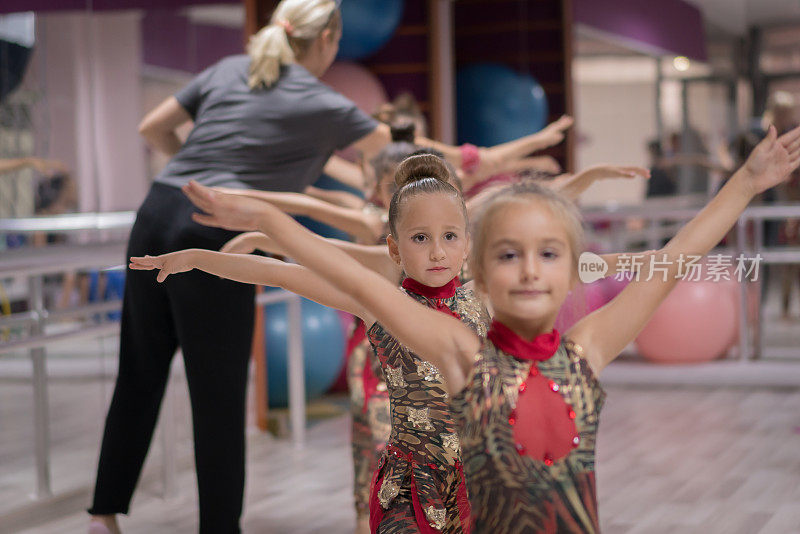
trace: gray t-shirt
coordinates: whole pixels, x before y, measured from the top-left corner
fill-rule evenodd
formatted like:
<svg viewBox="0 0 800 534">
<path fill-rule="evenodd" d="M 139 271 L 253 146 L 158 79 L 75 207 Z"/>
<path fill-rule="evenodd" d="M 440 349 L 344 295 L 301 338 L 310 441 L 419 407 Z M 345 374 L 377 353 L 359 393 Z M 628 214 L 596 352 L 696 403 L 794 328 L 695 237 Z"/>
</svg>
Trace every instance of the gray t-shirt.
<svg viewBox="0 0 800 534">
<path fill-rule="evenodd" d="M 280 79 L 269 89 L 250 90 L 247 83 L 250 59 L 245 54 L 226 58 L 205 70 L 174 96 L 192 117 L 195 124 L 185 144 L 156 178 L 156 182 L 180 187 L 192 179 L 209 186 L 223 186 L 278 191 L 301 191 L 316 180 L 334 150 L 346 147 L 374 130 L 378 123 L 356 107 L 354 103 L 321 82 L 302 66 L 295 64 L 282 67 Z"/>
</svg>

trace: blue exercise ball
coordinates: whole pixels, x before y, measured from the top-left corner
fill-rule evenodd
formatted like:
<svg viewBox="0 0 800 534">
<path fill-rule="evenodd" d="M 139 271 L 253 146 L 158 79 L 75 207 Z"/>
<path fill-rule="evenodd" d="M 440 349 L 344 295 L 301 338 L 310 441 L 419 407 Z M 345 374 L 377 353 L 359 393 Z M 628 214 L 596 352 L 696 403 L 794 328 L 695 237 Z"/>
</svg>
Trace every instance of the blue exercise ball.
<svg viewBox="0 0 800 534">
<path fill-rule="evenodd" d="M 356 60 L 370 56 L 382 47 L 391 38 L 400 22 L 404 11 L 404 0 L 342 0 L 341 9 L 343 32 L 339 47 L 338 58 Z"/>
<path fill-rule="evenodd" d="M 344 361 L 345 339 L 338 314 L 335 310 L 306 299 L 301 299 L 302 334 L 304 358 L 304 368 L 306 399 L 312 399 L 318 397 L 328 390 L 338 377 Z M 287 340 L 288 334 L 287 303 L 279 303 L 266 306 L 264 315 L 265 341 L 267 356 L 267 370 L 269 407 L 284 407 L 288 405 L 288 363 Z"/>
<path fill-rule="evenodd" d="M 532 76 L 516 72 L 506 66 L 494 64 L 475 64 L 459 69 L 457 76 L 457 118 L 459 143 L 471 143 L 481 146 L 489 146 L 509 141 L 539 131 L 546 125 L 548 114 L 548 106 L 546 96 L 542 87 Z"/>
</svg>

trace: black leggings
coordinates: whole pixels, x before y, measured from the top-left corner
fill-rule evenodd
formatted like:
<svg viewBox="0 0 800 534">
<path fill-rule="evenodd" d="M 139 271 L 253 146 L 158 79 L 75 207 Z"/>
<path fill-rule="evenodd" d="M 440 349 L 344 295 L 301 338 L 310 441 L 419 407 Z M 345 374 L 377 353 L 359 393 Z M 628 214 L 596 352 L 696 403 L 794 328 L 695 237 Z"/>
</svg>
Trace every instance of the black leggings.
<svg viewBox="0 0 800 534">
<path fill-rule="evenodd" d="M 178 346 L 182 348 L 192 410 L 194 444 L 199 493 L 200 533 L 219 534 L 238 533 L 242 508 L 245 468 L 245 391 L 254 317 L 254 286 L 226 280 L 196 270 L 171 276 L 163 283 L 157 284 L 155 271 L 134 271 L 127 269 L 121 323 L 119 370 L 114 393 L 107 417 L 99 463 L 93 505 L 89 512 L 94 515 L 127 513 L 150 443 L 169 374 L 171 360 Z M 127 257 L 160 254 L 187 248 L 218 249 L 237 233 L 202 226 L 191 221 L 190 214 L 196 210 L 178 188 L 155 183 L 139 211 L 129 239 Z"/>
</svg>

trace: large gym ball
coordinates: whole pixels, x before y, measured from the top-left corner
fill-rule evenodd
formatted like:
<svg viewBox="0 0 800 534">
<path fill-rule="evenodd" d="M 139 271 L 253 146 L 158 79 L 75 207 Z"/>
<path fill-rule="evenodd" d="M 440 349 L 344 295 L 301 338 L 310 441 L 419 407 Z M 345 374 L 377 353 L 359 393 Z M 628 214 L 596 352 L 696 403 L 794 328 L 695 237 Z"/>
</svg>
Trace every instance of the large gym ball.
<svg viewBox="0 0 800 534">
<path fill-rule="evenodd" d="M 680 281 L 655 312 L 649 322 L 636 339 L 635 344 L 640 354 L 651 361 L 661 363 L 688 363 L 709 361 L 722 356 L 730 346 L 737 327 L 738 313 L 734 296 L 729 284 L 704 280 L 694 282 Z"/>
<path fill-rule="evenodd" d="M 367 57 L 378 51 L 391 38 L 400 22 L 404 11 L 404 0 L 342 0 L 341 9 L 343 32 L 337 57 L 341 59 L 359 59 Z"/>
<path fill-rule="evenodd" d="M 348 62 L 335 62 L 319 80 L 351 100 L 363 111 L 368 114 L 372 114 L 382 105 L 388 102 L 388 96 L 381 82 L 374 74 L 364 67 L 356 63 Z"/>
<path fill-rule="evenodd" d="M 316 398 L 329 389 L 339 374 L 343 363 L 344 341 L 340 318 L 335 310 L 306 299 L 301 299 L 302 333 L 304 360 L 306 399 Z M 289 325 L 287 318 L 287 303 L 279 303 L 266 306 L 264 316 L 265 342 L 267 354 L 267 370 L 269 407 L 284 407 L 288 405 L 288 362 L 287 341 Z"/>
<path fill-rule="evenodd" d="M 388 102 L 388 96 L 380 80 L 366 68 L 356 63 L 343 61 L 334 63 L 320 79 L 324 83 L 351 100 L 364 112 L 371 115 L 381 106 Z M 351 147 L 336 153 L 352 162 L 357 162 L 359 158 L 359 152 Z"/>
<path fill-rule="evenodd" d="M 457 76 L 457 119 L 459 143 L 471 143 L 481 146 L 489 146 L 509 141 L 538 131 L 545 126 L 548 115 L 548 105 L 544 90 L 532 76 L 518 73 L 503 65 L 491 64 L 475 64 L 459 69 Z"/>
</svg>

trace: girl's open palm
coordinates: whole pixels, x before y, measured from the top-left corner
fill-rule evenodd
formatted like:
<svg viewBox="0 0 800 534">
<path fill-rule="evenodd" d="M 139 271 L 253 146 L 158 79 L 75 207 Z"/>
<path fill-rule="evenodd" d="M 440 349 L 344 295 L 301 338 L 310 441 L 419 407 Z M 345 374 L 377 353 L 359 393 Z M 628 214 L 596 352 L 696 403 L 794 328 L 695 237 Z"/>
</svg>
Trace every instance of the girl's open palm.
<svg viewBox="0 0 800 534">
<path fill-rule="evenodd" d="M 256 230 L 259 215 L 263 213 L 265 203 L 260 200 L 237 194 L 232 194 L 204 186 L 194 181 L 190 181 L 187 185 L 183 186 L 182 190 L 194 205 L 205 213 L 194 213 L 191 218 L 196 222 L 208 226 L 240 231 L 249 231 Z"/>
<path fill-rule="evenodd" d="M 174 274 L 189 271 L 194 268 L 189 249 L 156 256 L 132 257 L 131 256 L 129 266 L 132 270 L 147 270 L 160 269 L 157 278 L 157 282 L 163 282 L 170 274 Z"/>
<path fill-rule="evenodd" d="M 786 179 L 800 164 L 800 126 L 778 137 L 774 126 L 770 126 L 767 136 L 757 145 L 744 164 L 743 168 L 748 174 L 748 180 L 754 194 L 760 193 L 776 185 Z"/>
</svg>

